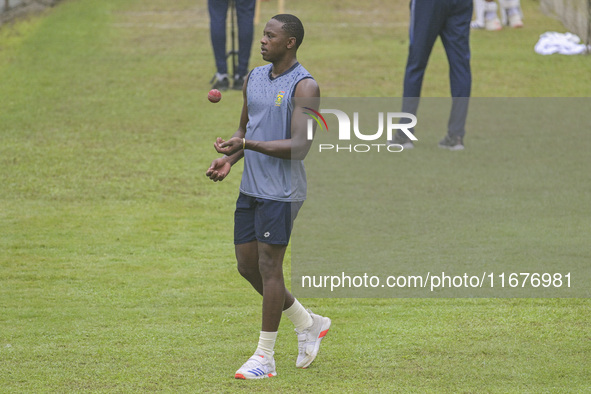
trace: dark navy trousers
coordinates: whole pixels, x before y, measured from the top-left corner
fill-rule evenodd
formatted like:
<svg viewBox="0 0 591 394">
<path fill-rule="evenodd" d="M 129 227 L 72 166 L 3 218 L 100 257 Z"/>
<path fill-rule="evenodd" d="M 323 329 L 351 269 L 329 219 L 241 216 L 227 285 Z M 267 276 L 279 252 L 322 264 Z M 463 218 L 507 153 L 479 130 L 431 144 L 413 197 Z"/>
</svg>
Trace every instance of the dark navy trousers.
<svg viewBox="0 0 591 394">
<path fill-rule="evenodd" d="M 449 73 L 452 101 L 452 108 L 448 124 L 448 135 L 464 137 L 469 98 L 471 91 L 470 48 L 469 43 L 470 24 L 473 10 L 473 0 L 411 0 L 410 9 L 411 16 L 409 32 L 410 38 L 409 51 L 404 80 L 403 103 L 403 112 L 408 112 L 416 115 L 419 103 L 423 79 L 430 55 L 436 39 L 440 37 L 446 52 L 449 64 Z"/>
<path fill-rule="evenodd" d="M 255 7 L 256 0 L 234 0 L 235 4 L 238 29 L 238 61 L 237 70 L 233 70 L 241 76 L 247 75 L 250 55 L 253 39 L 253 32 L 254 28 L 253 24 Z M 210 33 L 217 71 L 218 73 L 223 74 L 228 73 L 226 57 L 226 22 L 230 0 L 208 0 L 208 4 L 210 19 Z"/>
</svg>

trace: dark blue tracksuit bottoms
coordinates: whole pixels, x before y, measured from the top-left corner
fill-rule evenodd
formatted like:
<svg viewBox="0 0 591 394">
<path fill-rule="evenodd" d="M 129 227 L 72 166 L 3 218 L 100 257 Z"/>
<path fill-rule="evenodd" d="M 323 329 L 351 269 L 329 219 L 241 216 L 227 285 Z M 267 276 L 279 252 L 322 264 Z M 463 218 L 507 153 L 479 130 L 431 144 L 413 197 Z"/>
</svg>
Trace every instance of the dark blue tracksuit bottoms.
<svg viewBox="0 0 591 394">
<path fill-rule="evenodd" d="M 256 0 L 235 0 L 235 5 L 238 29 L 238 61 L 237 70 L 233 70 L 240 76 L 247 75 L 250 55 L 253 39 L 253 32 L 254 28 L 253 23 Z M 218 73 L 224 74 L 228 73 L 226 58 L 226 22 L 230 0 L 208 0 L 208 6 L 210 18 L 210 33 L 217 71 Z"/>
<path fill-rule="evenodd" d="M 437 37 L 441 37 L 448 59 L 451 94 L 453 98 L 452 108 L 448 124 L 448 135 L 463 137 L 465 133 L 465 125 L 471 88 L 470 50 L 469 43 L 470 24 L 473 8 L 473 0 L 411 0 L 410 9 L 411 13 L 409 30 L 410 38 L 409 51 L 404 80 L 403 103 L 403 112 L 408 112 L 416 115 L 424 74 L 432 49 Z"/>
</svg>

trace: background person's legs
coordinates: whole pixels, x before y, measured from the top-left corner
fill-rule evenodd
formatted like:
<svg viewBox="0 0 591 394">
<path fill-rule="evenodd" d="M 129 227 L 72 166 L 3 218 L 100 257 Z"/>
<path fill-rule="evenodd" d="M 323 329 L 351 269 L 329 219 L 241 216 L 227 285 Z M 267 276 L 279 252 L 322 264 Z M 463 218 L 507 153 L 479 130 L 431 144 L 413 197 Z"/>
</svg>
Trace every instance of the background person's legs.
<svg viewBox="0 0 591 394">
<path fill-rule="evenodd" d="M 409 48 L 404 79 L 402 111 L 406 113 L 417 114 L 424 75 L 433 46 L 445 21 L 445 7 L 441 5 L 442 0 L 412 0 L 410 7 Z M 399 129 L 396 134 L 398 140 L 402 142 L 408 139 Z M 401 123 L 406 123 L 410 121 L 409 119 L 401 119 Z"/>
<path fill-rule="evenodd" d="M 451 112 L 448 124 L 448 134 L 452 137 L 457 137 L 462 138 L 465 134 L 465 126 L 468 109 L 468 103 L 471 91 L 470 45 L 469 47 L 470 22 L 472 15 L 473 5 L 472 0 L 459 0 L 458 4 L 450 16 L 448 17 L 447 22 L 441 32 L 441 38 L 448 58 L 451 95 L 453 99 Z"/>
<path fill-rule="evenodd" d="M 237 70 L 232 70 L 235 72 L 234 79 L 243 78 L 248 72 L 249 61 L 252 47 L 254 31 L 254 24 L 253 24 L 256 0 L 236 0 L 236 9 L 238 29 L 238 61 Z"/>
<path fill-rule="evenodd" d="M 215 82 L 213 87 L 222 90 L 228 89 L 229 84 L 227 73 L 228 73 L 226 57 L 226 23 L 229 0 L 208 0 L 208 7 L 210 18 L 210 35 L 216 67 L 216 74 L 214 78 Z"/>
</svg>

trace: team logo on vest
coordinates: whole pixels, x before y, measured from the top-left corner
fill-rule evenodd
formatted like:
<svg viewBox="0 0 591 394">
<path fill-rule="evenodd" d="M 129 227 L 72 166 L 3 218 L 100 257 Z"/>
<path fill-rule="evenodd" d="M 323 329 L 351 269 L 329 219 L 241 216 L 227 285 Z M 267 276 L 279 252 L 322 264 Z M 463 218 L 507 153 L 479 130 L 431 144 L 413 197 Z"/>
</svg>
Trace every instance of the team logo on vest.
<svg viewBox="0 0 591 394">
<path fill-rule="evenodd" d="M 276 97 L 275 102 L 275 106 L 281 106 L 283 98 L 286 92 L 284 91 L 279 91 Z"/>
</svg>

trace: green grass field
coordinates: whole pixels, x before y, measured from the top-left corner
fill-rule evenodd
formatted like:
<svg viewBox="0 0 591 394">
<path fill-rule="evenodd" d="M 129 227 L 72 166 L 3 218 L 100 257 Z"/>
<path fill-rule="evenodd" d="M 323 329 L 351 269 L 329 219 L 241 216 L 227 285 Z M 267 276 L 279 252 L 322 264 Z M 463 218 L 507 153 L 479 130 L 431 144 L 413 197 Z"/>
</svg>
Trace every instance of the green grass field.
<svg viewBox="0 0 591 394">
<path fill-rule="evenodd" d="M 226 181 L 214 184 L 203 175 L 216 154 L 212 146 L 216 136 L 227 137 L 235 131 L 242 102 L 240 93 L 229 91 L 216 106 L 206 99 L 214 69 L 205 3 L 186 0 L 66 0 L 44 14 L 1 27 L 0 39 L 0 392 L 345 392 L 591 392 L 591 302 L 587 299 L 519 299 L 323 298 L 301 299 L 304 304 L 334 320 L 317 361 L 307 371 L 294 368 L 297 340 L 289 321 L 282 321 L 276 351 L 278 377 L 261 381 L 236 381 L 232 374 L 254 351 L 260 327 L 260 299 L 236 271 L 232 240 L 233 210 L 242 167 L 238 164 Z M 518 263 L 550 255 L 558 265 L 571 259 L 590 264 L 591 186 L 587 175 L 590 139 L 583 129 L 570 136 L 538 135 L 531 130 L 514 138 L 509 130 L 481 130 L 469 123 L 466 153 L 438 152 L 434 146 L 441 131 L 429 131 L 403 166 L 422 169 L 419 176 L 406 176 L 402 197 L 412 194 L 416 203 L 438 212 L 432 227 L 422 227 L 420 211 L 400 212 L 401 219 L 416 231 L 433 231 L 433 239 L 448 242 L 443 232 L 469 235 L 468 219 L 457 220 L 460 209 L 439 209 L 433 192 L 444 202 L 456 197 L 456 189 L 440 181 L 431 189 L 425 183 L 449 174 L 445 168 L 456 169 L 472 183 L 453 182 L 464 190 L 462 201 L 477 205 L 481 196 L 497 209 L 477 219 L 482 227 L 500 232 L 495 240 L 510 240 L 510 244 L 464 243 L 452 253 L 461 262 L 482 254 L 493 260 L 509 257 Z M 287 11 L 300 16 L 308 30 L 298 58 L 318 80 L 324 96 L 400 97 L 407 49 L 408 1 L 287 0 Z M 558 22 L 541 14 L 535 0 L 521 0 L 526 16 L 524 29 L 472 33 L 474 97 L 590 97 L 591 57 L 539 56 L 532 51 L 540 33 L 565 30 Z M 436 44 L 422 89 L 425 97 L 448 96 L 447 65 L 441 43 Z M 502 195 L 479 194 L 477 186 L 500 173 L 496 167 L 477 164 L 494 159 L 500 145 L 505 166 L 500 174 L 512 177 Z M 527 154 L 528 139 L 560 145 L 561 165 Z M 412 241 L 404 252 L 406 258 L 439 258 Z M 256 29 L 251 66 L 264 64 L 257 52 L 261 23 Z M 263 3 L 262 21 L 276 13 L 275 1 Z M 503 223 L 498 211 L 517 213 L 513 221 Z M 545 188 L 531 180 L 553 179 Z"/>
</svg>

